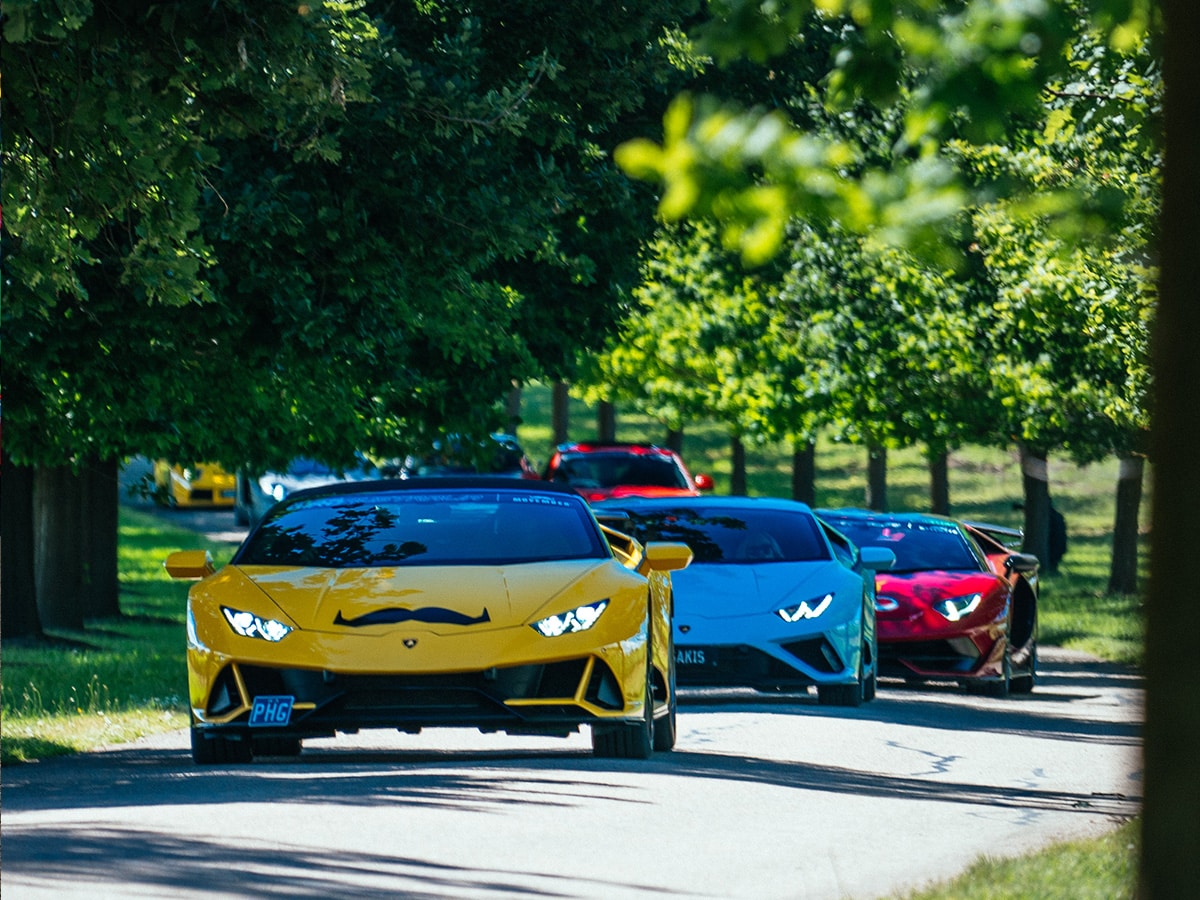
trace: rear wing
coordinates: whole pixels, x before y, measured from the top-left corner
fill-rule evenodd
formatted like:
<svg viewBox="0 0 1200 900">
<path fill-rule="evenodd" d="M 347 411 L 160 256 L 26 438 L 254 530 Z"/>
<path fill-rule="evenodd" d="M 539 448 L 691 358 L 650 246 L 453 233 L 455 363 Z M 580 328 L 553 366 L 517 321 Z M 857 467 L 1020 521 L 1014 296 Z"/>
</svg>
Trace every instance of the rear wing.
<svg viewBox="0 0 1200 900">
<path fill-rule="evenodd" d="M 610 526 L 602 521 L 601 529 L 609 545 L 621 562 L 629 568 L 636 568 L 641 562 L 644 552 L 642 545 L 629 535 Z"/>
<path fill-rule="evenodd" d="M 1006 526 L 970 521 L 963 521 L 963 525 L 969 529 L 982 543 L 987 544 L 995 545 L 995 552 L 1019 552 L 1023 542 L 1023 530 Z"/>
</svg>

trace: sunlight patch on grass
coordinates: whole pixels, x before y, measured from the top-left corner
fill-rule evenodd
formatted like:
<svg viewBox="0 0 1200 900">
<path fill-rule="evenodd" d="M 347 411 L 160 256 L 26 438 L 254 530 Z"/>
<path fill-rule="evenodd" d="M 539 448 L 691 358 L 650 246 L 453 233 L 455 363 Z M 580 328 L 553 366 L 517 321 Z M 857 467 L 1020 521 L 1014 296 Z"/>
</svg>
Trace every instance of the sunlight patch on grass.
<svg viewBox="0 0 1200 900">
<path fill-rule="evenodd" d="M 28 762 L 84 751 L 111 744 L 125 743 L 144 736 L 186 727 L 188 723 L 187 713 L 177 708 L 161 709 L 149 706 L 134 709 L 36 716 L 6 714 L 0 744 L 0 763 Z"/>
<path fill-rule="evenodd" d="M 1134 819 L 1102 838 L 1058 844 L 1044 851 L 1014 859 L 998 859 L 986 857 L 976 862 L 959 877 L 943 884 L 902 895 L 904 900 L 957 900 L 968 897 L 972 900 L 1010 900 L 1018 897 L 1024 900 L 1119 900 L 1136 897 L 1139 821 Z"/>
</svg>

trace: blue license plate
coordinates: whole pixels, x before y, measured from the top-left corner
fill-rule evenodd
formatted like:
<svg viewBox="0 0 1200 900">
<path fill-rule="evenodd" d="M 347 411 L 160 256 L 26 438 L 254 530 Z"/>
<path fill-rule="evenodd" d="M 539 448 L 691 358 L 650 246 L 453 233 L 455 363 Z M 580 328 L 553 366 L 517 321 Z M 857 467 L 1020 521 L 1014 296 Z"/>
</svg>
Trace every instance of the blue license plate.
<svg viewBox="0 0 1200 900">
<path fill-rule="evenodd" d="M 712 668 L 718 664 L 718 649 L 714 647 L 677 647 L 675 651 L 677 666 L 684 668 Z"/>
<path fill-rule="evenodd" d="M 264 695 L 254 697 L 249 723 L 250 727 L 275 727 L 289 725 L 294 701 L 294 696 L 276 695 Z"/>
</svg>

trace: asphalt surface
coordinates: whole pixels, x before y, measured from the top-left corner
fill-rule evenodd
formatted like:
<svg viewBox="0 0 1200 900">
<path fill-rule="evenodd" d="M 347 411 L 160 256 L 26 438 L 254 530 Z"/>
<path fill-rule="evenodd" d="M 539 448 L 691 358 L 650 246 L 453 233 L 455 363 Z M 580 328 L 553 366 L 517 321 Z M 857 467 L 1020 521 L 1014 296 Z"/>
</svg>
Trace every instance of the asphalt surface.
<svg viewBox="0 0 1200 900">
<path fill-rule="evenodd" d="M 1138 674 L 1078 655 L 1046 652 L 1042 682 L 1031 696 L 1003 700 L 972 697 L 949 685 L 916 690 L 885 683 L 877 700 L 858 709 L 830 709 L 807 697 L 764 696 L 748 692 L 684 691 L 678 747 L 644 762 L 594 759 L 585 733 L 562 739 L 484 735 L 464 730 L 430 729 L 417 736 L 380 731 L 307 742 L 300 758 L 257 760 L 248 766 L 195 767 L 183 730 L 80 756 L 6 768 L 3 774 L 3 898 L 181 897 L 643 898 L 876 898 L 957 874 L 981 855 L 1014 856 L 1057 840 L 1100 835 L 1138 812 L 1141 800 L 1140 732 L 1142 688 Z"/>
</svg>

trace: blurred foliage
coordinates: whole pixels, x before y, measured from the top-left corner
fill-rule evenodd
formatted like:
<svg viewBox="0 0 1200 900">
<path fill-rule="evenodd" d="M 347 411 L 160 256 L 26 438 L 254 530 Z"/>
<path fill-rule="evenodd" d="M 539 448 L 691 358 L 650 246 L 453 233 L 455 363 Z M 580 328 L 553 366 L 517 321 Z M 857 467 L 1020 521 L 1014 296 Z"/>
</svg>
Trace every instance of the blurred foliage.
<svg viewBox="0 0 1200 900">
<path fill-rule="evenodd" d="M 391 457 L 444 431 L 485 433 L 498 423 L 493 405 L 518 380 L 572 366 L 578 348 L 614 329 L 636 275 L 637 247 L 653 227 L 653 190 L 615 169 L 610 148 L 657 119 L 695 60 L 679 26 L 696 8 L 695 0 L 656 0 L 629 8 L 583 2 L 422 3 L 322 2 L 264 9 L 238 0 L 147 5 L 6 2 L 4 28 L 9 66 L 4 129 L 4 383 L 10 427 L 5 452 L 14 462 L 37 465 L 134 454 L 267 468 L 301 454 L 345 465 L 357 450 Z"/>
<path fill-rule="evenodd" d="M 667 113 L 661 145 L 644 139 L 618 147 L 617 159 L 630 173 L 661 183 L 663 219 L 715 222 L 722 244 L 752 267 L 760 320 L 745 325 L 761 346 L 770 333 L 769 363 L 748 378 L 735 368 L 691 370 L 685 389 L 695 396 L 714 394 L 702 381 L 713 376 L 760 413 L 760 433 L 802 437 L 819 424 L 846 439 L 895 447 L 920 442 L 935 451 L 971 442 L 1006 447 L 1015 442 L 1089 461 L 1111 454 L 1145 454 L 1149 422 L 1149 335 L 1155 303 L 1154 239 L 1160 196 L 1161 67 L 1145 34 L 1148 11 L 1141 5 L 993 4 L 851 3 L 717 3 L 715 20 L 697 29 L 701 45 L 727 61 L 727 77 L 705 82 L 725 99 L 685 93 Z M 645 349 L 668 339 L 685 317 L 676 305 L 628 319 L 624 333 L 610 342 L 605 359 L 654 357 Z M 648 304 L 656 266 L 684 263 L 667 242 L 651 246 L 663 259 L 645 264 L 641 298 Z M 679 390 L 652 381 L 625 396 L 650 411 L 667 402 L 648 395 Z M 706 263 L 737 271 L 732 257 L 710 253 Z M 884 45 L 897 52 L 863 57 L 857 51 Z"/>
</svg>

